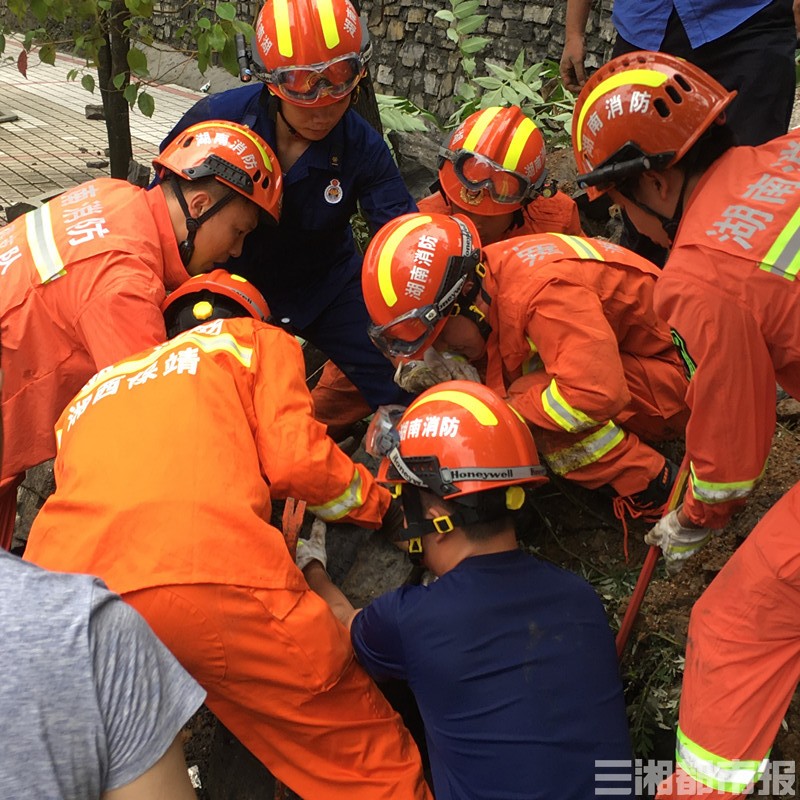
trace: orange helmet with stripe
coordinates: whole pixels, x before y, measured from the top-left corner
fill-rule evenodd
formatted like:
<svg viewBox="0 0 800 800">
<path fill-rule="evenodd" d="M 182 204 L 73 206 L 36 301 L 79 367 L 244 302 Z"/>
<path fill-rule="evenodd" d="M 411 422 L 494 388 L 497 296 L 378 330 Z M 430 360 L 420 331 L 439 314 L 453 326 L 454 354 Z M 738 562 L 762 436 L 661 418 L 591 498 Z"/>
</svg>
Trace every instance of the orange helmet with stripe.
<svg viewBox="0 0 800 800">
<path fill-rule="evenodd" d="M 218 268 L 207 273 L 194 276 L 168 295 L 161 308 L 169 338 L 197 325 L 217 319 L 249 316 L 254 319 L 266 322 L 270 315 L 270 310 L 263 296 L 254 285 L 242 277 Z"/>
<path fill-rule="evenodd" d="M 453 133 L 446 146 L 440 149 L 439 174 L 440 185 L 451 204 L 474 213 L 490 216 L 505 214 L 520 208 L 542 191 L 546 179 L 544 138 L 536 125 L 518 106 L 507 107 L 492 107 L 472 113 Z"/>
<path fill-rule="evenodd" d="M 366 72 L 366 65 L 371 52 L 368 33 L 350 0 L 268 0 L 259 14 L 256 26 L 256 47 L 265 70 L 259 76 L 277 96 L 292 104 L 322 106 L 334 103 L 352 92 Z"/>
<path fill-rule="evenodd" d="M 238 123 L 221 120 L 210 120 L 190 126 L 176 136 L 152 162 L 162 180 L 166 171 L 188 181 L 212 177 L 260 207 L 274 225 L 279 221 L 282 199 L 282 171 L 276 157 L 267 143 L 251 129 Z"/>
<path fill-rule="evenodd" d="M 401 216 L 384 225 L 371 241 L 365 253 L 362 271 L 362 287 L 367 309 L 373 323 L 369 329 L 370 338 L 386 355 L 410 357 L 423 350 L 438 336 L 467 282 L 474 274 L 480 258 L 480 242 L 474 224 L 466 218 L 441 214 L 414 213 Z"/>
<path fill-rule="evenodd" d="M 653 52 L 634 52 L 616 58 L 599 68 L 582 88 L 574 111 L 572 130 L 573 148 L 581 185 L 585 186 L 590 197 L 595 198 L 626 179 L 651 169 L 664 169 L 678 162 L 707 129 L 716 123 L 724 121 L 724 111 L 737 93 L 729 91 L 698 67 L 675 56 Z"/>
</svg>

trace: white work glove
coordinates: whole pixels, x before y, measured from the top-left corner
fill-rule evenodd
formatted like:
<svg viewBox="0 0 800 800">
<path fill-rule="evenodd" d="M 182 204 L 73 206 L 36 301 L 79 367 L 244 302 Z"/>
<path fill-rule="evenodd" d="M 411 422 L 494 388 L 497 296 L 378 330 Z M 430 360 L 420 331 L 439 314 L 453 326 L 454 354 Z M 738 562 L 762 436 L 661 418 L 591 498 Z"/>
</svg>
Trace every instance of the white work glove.
<svg viewBox="0 0 800 800">
<path fill-rule="evenodd" d="M 298 538 L 297 542 L 295 562 L 298 568 L 302 571 L 311 561 L 315 560 L 320 561 L 324 569 L 327 565 L 326 540 L 326 523 L 319 519 L 315 519 L 312 525 L 310 537 L 308 539 Z"/>
<path fill-rule="evenodd" d="M 426 350 L 422 360 L 406 361 L 399 364 L 395 373 L 394 380 L 397 385 L 409 392 L 417 394 L 442 382 L 453 380 L 466 380 L 480 383 L 480 378 L 476 369 L 462 356 L 452 353 L 442 353 L 431 347 Z"/>
<path fill-rule="evenodd" d="M 660 547 L 664 556 L 667 571 L 670 576 L 677 574 L 683 567 L 685 563 L 712 535 L 712 531 L 707 528 L 690 528 L 682 526 L 679 521 L 677 509 L 666 514 L 643 538 L 647 544 Z"/>
</svg>

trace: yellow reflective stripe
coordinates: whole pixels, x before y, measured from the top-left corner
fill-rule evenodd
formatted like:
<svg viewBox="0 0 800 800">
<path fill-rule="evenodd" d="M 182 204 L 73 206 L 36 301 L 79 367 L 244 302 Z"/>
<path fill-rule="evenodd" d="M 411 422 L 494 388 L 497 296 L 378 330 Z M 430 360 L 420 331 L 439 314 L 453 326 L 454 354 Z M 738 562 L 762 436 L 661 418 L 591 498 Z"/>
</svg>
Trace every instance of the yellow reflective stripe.
<svg viewBox="0 0 800 800">
<path fill-rule="evenodd" d="M 569 432 L 578 432 L 601 424 L 579 410 L 569 405 L 561 394 L 554 377 L 548 386 L 542 393 L 542 402 L 544 410 L 558 426 Z"/>
<path fill-rule="evenodd" d="M 47 283 L 66 274 L 63 261 L 56 243 L 52 227 L 51 208 L 49 203 L 46 203 L 25 215 L 27 241 L 35 267 L 42 284 Z"/>
<path fill-rule="evenodd" d="M 800 269 L 800 208 L 798 208 L 788 223 L 781 232 L 765 256 L 759 268 L 770 273 L 778 275 L 791 281 L 795 280 Z"/>
<path fill-rule="evenodd" d="M 273 16 L 275 23 L 277 43 L 278 50 L 281 56 L 289 58 L 293 57 L 293 46 L 288 6 L 288 0 L 272 0 Z"/>
<path fill-rule="evenodd" d="M 528 356 L 523 362 L 521 367 L 523 375 L 534 371 L 543 365 L 538 353 L 538 349 L 534 342 L 526 335 L 525 337 L 530 349 L 530 353 Z"/>
<path fill-rule="evenodd" d="M 532 133 L 536 130 L 536 126 L 531 119 L 525 118 L 518 127 L 514 135 L 501 165 L 506 169 L 512 171 L 516 171 L 524 149 Z"/>
<path fill-rule="evenodd" d="M 722 503 L 748 496 L 763 476 L 764 468 L 756 479 L 728 483 L 704 481 L 696 476 L 694 464 L 690 463 L 693 494 L 700 501 L 709 504 Z"/>
<path fill-rule="evenodd" d="M 590 241 L 584 238 L 558 233 L 551 233 L 550 235 L 557 237 L 573 249 L 579 257 L 589 259 L 605 261 L 605 256 L 596 248 L 592 245 Z"/>
<path fill-rule="evenodd" d="M 677 765 L 698 782 L 715 790 L 735 794 L 744 793 L 749 785 L 759 780 L 768 765 L 769 753 L 761 760 L 731 760 L 723 758 L 703 748 L 691 740 L 678 726 L 677 735 L 676 758 Z"/>
<path fill-rule="evenodd" d="M 479 116 L 468 135 L 463 142 L 462 149 L 467 150 L 474 151 L 487 127 L 502 109 L 499 107 L 493 107 L 487 109 Z"/>
<path fill-rule="evenodd" d="M 354 474 L 348 486 L 342 494 L 328 502 L 318 506 L 309 506 L 310 511 L 324 521 L 334 521 L 342 518 L 363 505 L 363 494 L 362 479 L 358 470 L 354 468 Z"/>
<path fill-rule="evenodd" d="M 578 153 L 582 151 L 583 144 L 582 140 L 583 122 L 585 117 L 596 101 L 606 94 L 622 86 L 637 84 L 653 88 L 660 86 L 668 80 L 667 75 L 648 69 L 638 69 L 616 73 L 603 81 L 588 95 L 581 109 L 578 119 L 576 139 Z"/>
<path fill-rule="evenodd" d="M 142 371 L 165 355 L 183 348 L 188 344 L 193 344 L 206 353 L 227 352 L 247 368 L 251 366 L 253 352 L 252 348 L 244 347 L 230 334 L 226 333 L 210 336 L 189 331 L 174 338 L 167 344 L 159 346 L 142 358 L 122 362 L 104 369 L 91 378 L 75 397 L 73 401 L 77 401 L 94 390 L 100 382 L 117 377 L 131 376 Z"/>
<path fill-rule="evenodd" d="M 381 249 L 378 261 L 377 273 L 379 290 L 384 301 L 389 308 L 393 307 L 398 299 L 392 281 L 392 265 L 395 253 L 402 240 L 414 230 L 430 222 L 432 217 L 423 215 L 417 215 L 403 223 L 390 235 Z"/>
<path fill-rule="evenodd" d="M 544 455 L 545 459 L 555 474 L 563 476 L 597 461 L 614 448 L 623 442 L 625 438 L 625 432 L 613 422 L 608 422 L 603 427 L 566 448 Z"/>
<path fill-rule="evenodd" d="M 332 0 L 316 0 L 316 6 L 319 16 L 326 46 L 329 50 L 335 48 L 340 42 L 339 31 L 336 22 Z"/>
<path fill-rule="evenodd" d="M 464 392 L 456 390 L 444 390 L 431 393 L 412 402 L 408 410 L 415 409 L 430 402 L 440 401 L 453 403 L 460 406 L 473 415 L 482 426 L 495 426 L 499 423 L 496 415 L 484 402 Z"/>
</svg>

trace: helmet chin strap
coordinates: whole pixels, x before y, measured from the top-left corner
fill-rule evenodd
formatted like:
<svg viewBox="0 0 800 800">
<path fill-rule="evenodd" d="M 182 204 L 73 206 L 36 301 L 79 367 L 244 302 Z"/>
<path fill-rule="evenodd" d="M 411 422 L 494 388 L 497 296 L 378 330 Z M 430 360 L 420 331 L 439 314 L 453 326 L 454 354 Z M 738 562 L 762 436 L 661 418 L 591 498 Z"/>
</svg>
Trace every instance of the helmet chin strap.
<svg viewBox="0 0 800 800">
<path fill-rule="evenodd" d="M 184 215 L 187 232 L 186 238 L 178 244 L 179 252 L 183 265 L 187 267 L 194 253 L 194 241 L 197 231 L 202 224 L 219 211 L 233 199 L 237 193 L 231 190 L 201 215 L 195 218 L 191 214 L 178 177 L 173 172 L 170 181 L 173 191 Z"/>
<path fill-rule="evenodd" d="M 667 217 L 652 208 L 648 205 L 638 200 L 633 194 L 624 193 L 624 196 L 640 209 L 659 220 L 670 242 L 673 242 L 683 216 L 685 196 L 688 182 L 688 172 L 684 171 L 679 195 L 675 208 L 671 217 Z"/>
<path fill-rule="evenodd" d="M 278 102 L 277 106 L 278 114 L 283 122 L 286 126 L 291 136 L 298 139 L 305 139 L 288 121 L 283 113 L 282 106 L 282 99 L 279 97 L 277 97 Z"/>
</svg>

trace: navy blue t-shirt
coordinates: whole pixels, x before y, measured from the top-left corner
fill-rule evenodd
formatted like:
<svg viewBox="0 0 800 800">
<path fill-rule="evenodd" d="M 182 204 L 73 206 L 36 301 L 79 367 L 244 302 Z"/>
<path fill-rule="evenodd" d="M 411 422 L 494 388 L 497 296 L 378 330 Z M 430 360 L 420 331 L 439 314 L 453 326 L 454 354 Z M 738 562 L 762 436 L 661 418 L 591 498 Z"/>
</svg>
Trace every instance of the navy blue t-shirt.
<svg viewBox="0 0 800 800">
<path fill-rule="evenodd" d="M 613 639 L 602 604 L 592 588 L 579 577 L 517 550 L 469 558 L 429 586 L 407 586 L 383 595 L 359 612 L 352 623 L 352 642 L 359 661 L 374 679 L 407 679 L 417 701 L 426 728 L 436 800 L 585 800 L 595 797 L 595 760 L 631 761 L 631 752 L 626 714 Z"/>
<path fill-rule="evenodd" d="M 284 176 L 283 206 L 279 226 L 261 225 L 246 237 L 241 255 L 223 265 L 254 283 L 265 295 L 275 318 L 288 317 L 296 329 L 304 329 L 328 305 L 347 281 L 360 275 L 361 259 L 355 246 L 349 221 L 360 205 L 373 232 L 397 216 L 417 210 L 383 138 L 352 108 L 323 140 L 311 144 Z M 189 125 L 212 119 L 230 120 L 248 125 L 276 150 L 275 118 L 278 103 L 260 82 L 205 97 L 187 111 L 161 144 L 161 148 Z"/>
</svg>

